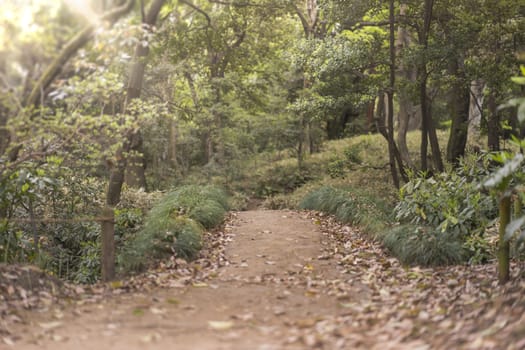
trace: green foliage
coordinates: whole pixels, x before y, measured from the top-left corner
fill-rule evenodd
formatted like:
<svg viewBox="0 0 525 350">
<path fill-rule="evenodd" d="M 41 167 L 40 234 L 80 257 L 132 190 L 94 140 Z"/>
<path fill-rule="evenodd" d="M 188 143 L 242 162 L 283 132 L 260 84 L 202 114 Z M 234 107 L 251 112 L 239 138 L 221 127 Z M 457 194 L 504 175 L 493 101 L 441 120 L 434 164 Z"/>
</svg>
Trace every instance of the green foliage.
<svg viewBox="0 0 525 350">
<path fill-rule="evenodd" d="M 382 229 L 388 224 L 389 220 L 387 204 L 379 199 L 361 192 L 353 188 L 340 189 L 328 186 L 323 186 L 307 194 L 299 206 L 302 209 L 316 210 L 335 215 L 338 220 L 342 222 L 360 226 L 373 236 L 380 235 Z"/>
<path fill-rule="evenodd" d="M 384 236 L 383 243 L 395 257 L 405 264 L 412 265 L 414 264 L 424 266 L 437 266 L 457 264 L 463 262 L 466 256 L 462 239 L 456 235 L 453 235 L 435 228 L 426 226 L 406 225 L 401 225 L 392 229 Z"/>
<path fill-rule="evenodd" d="M 228 198 L 222 189 L 212 186 L 187 185 L 171 191 L 159 200 L 147 214 L 143 228 L 132 237 L 126 240 L 124 248 L 118 258 L 118 262 L 122 270 L 127 271 L 140 270 L 145 268 L 154 260 L 165 258 L 173 254 L 186 259 L 194 259 L 201 248 L 201 235 L 204 228 L 210 229 L 220 224 L 224 218 L 228 207 Z"/>
<path fill-rule="evenodd" d="M 341 159 L 335 159 L 328 164 L 327 171 L 328 175 L 332 178 L 344 178 L 345 170 L 345 161 Z"/>
<path fill-rule="evenodd" d="M 149 215 L 153 220 L 164 220 L 175 214 L 178 215 L 186 215 L 208 229 L 216 226 L 222 221 L 227 210 L 229 209 L 228 198 L 223 190 L 214 186 L 207 186 L 187 185 L 169 193 L 152 209 Z"/>
<path fill-rule="evenodd" d="M 363 160 L 360 154 L 362 146 L 359 144 L 355 144 L 348 147 L 344 150 L 344 155 L 346 160 L 350 165 L 353 164 L 362 164 Z"/>
<path fill-rule="evenodd" d="M 313 172 L 311 167 L 307 164 L 300 170 L 295 162 L 294 163 L 285 165 L 279 165 L 266 169 L 264 173 L 260 174 L 259 179 L 255 193 L 258 197 L 262 197 L 271 196 L 277 194 L 290 193 L 306 183 L 313 180 L 316 176 Z"/>
<path fill-rule="evenodd" d="M 395 208 L 396 219 L 403 223 L 411 224 L 394 229 L 388 233 L 385 239 L 385 244 L 395 255 L 400 254 L 401 260 L 408 264 L 416 264 L 439 265 L 467 261 L 471 263 L 480 263 L 485 262 L 492 256 L 493 252 L 484 234 L 489 223 L 497 217 L 497 207 L 493 198 L 487 193 L 479 190 L 478 182 L 487 174 L 487 163 L 488 157 L 482 156 L 476 159 L 468 159 L 462 162 L 455 173 L 444 173 L 436 175 L 431 178 L 415 177 L 412 173 L 410 181 L 401 188 L 399 201 Z M 423 252 L 428 245 L 428 251 L 421 257 L 405 251 L 405 245 Z M 434 248 L 438 243 L 443 245 L 443 249 Z M 460 253 L 457 243 L 462 248 Z M 445 249 L 452 249 L 448 253 Z"/>
<path fill-rule="evenodd" d="M 400 189 L 400 200 L 395 208 L 396 219 L 402 222 L 408 222 L 415 225 L 429 226 L 434 227 L 443 232 L 448 232 L 452 234 L 467 236 L 476 232 L 482 232 L 490 220 L 496 217 L 497 208 L 492 198 L 479 190 L 476 182 L 470 181 L 467 177 L 452 173 L 442 173 L 430 178 L 414 177 Z"/>
</svg>

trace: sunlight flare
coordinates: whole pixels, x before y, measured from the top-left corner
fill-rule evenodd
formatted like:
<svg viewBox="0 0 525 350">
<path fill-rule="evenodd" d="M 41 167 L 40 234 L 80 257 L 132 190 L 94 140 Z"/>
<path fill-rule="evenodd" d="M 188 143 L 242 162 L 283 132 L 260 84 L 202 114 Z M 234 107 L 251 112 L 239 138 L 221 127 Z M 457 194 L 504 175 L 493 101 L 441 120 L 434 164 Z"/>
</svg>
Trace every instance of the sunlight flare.
<svg viewBox="0 0 525 350">
<path fill-rule="evenodd" d="M 91 0 L 64 0 L 65 3 L 74 13 L 82 15 L 86 19 L 92 24 L 98 24 L 99 20 L 97 13 L 93 9 Z"/>
</svg>

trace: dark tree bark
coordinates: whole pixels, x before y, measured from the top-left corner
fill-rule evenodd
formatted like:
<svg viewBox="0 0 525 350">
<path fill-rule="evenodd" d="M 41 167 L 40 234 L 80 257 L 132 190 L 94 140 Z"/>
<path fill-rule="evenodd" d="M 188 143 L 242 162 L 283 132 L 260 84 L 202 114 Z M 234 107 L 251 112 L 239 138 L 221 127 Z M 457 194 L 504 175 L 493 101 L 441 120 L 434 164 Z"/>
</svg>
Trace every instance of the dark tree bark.
<svg viewBox="0 0 525 350">
<path fill-rule="evenodd" d="M 421 168 L 423 172 L 428 170 L 427 154 L 429 141 L 432 151 L 432 157 L 434 165 L 437 171 L 442 172 L 444 168 L 436 131 L 431 112 L 431 108 L 430 99 L 428 98 L 427 89 L 428 74 L 427 69 L 427 59 L 422 57 L 418 69 L 419 89 L 422 119 L 421 138 Z M 424 22 L 419 34 L 420 43 L 426 52 L 428 46 L 428 41 L 430 30 L 434 0 L 425 0 L 424 7 Z"/>
<path fill-rule="evenodd" d="M 469 83 L 466 79 L 465 73 L 457 59 L 453 59 L 450 63 L 449 70 L 450 75 L 457 77 L 449 92 L 448 101 L 448 108 L 452 121 L 451 129 L 447 147 L 447 161 L 457 166 L 459 161 L 464 155 L 467 142 L 468 134 L 469 108 L 470 104 L 470 88 Z"/>
<path fill-rule="evenodd" d="M 414 167 L 409 154 L 406 137 L 411 125 L 418 124 L 410 120 L 416 118 L 415 107 L 406 88 L 401 87 L 398 94 L 399 100 L 398 122 L 397 137 L 397 142 L 403 163 L 412 168 Z M 396 50 L 399 54 L 404 49 L 409 47 L 412 41 L 410 34 L 403 24 L 399 24 L 397 33 Z M 406 63 L 401 61 L 397 69 L 399 77 L 411 83 L 415 83 L 417 78 L 417 73 L 414 67 Z M 402 18 L 406 16 L 407 7 L 407 3 L 400 3 L 400 23 L 403 23 Z"/>
<path fill-rule="evenodd" d="M 393 98 L 395 86 L 395 75 L 396 71 L 395 64 L 395 29 L 394 0 L 390 0 L 389 9 L 389 18 L 390 22 L 389 27 L 390 63 L 390 71 L 389 88 L 387 92 L 388 104 L 388 111 L 387 115 L 388 121 L 388 133 L 387 131 L 388 141 L 389 161 L 392 178 L 395 186 L 399 189 L 400 185 L 399 178 L 395 160 L 395 156 L 394 125 L 393 127 L 394 120 L 393 116 L 394 112 L 393 102 Z M 401 165 L 400 169 L 402 169 Z"/>
</svg>

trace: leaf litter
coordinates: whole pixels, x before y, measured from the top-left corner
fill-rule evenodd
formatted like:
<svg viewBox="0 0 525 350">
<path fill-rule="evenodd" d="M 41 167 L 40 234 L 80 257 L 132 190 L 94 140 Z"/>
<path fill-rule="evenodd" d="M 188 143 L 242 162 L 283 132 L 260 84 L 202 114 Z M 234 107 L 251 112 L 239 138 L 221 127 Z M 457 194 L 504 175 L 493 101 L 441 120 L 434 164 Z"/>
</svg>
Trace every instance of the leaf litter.
<svg viewBox="0 0 525 350">
<path fill-rule="evenodd" d="M 300 212 L 302 218 L 311 222 L 321 233 L 321 252 L 304 263 L 286 267 L 286 275 L 269 273 L 250 277 L 233 277 L 230 283 L 273 285 L 277 288 L 279 304 L 269 307 L 273 318 L 264 324 L 256 324 L 258 315 L 250 311 L 243 311 L 231 316 L 232 320 L 208 320 L 208 327 L 215 331 L 230 331 L 247 323 L 256 325 L 260 333 L 281 341 L 280 348 L 331 349 L 512 349 L 525 349 L 525 281 L 522 273 L 524 264 L 512 266 L 513 280 L 505 286 L 498 286 L 494 261 L 486 265 L 431 268 L 406 267 L 384 252 L 380 245 L 371 241 L 355 228 L 340 224 L 332 217 L 314 212 Z M 231 264 L 225 253 L 225 248 L 232 239 L 231 232 L 236 215 L 232 214 L 224 226 L 204 237 L 205 246 L 197 260 L 190 262 L 174 257 L 139 275 L 113 283 L 88 286 L 71 285 L 60 281 L 33 267 L 14 265 L 0 265 L 0 338 L 6 346 L 15 344 L 19 336 L 10 330 L 14 324 L 26 322 L 20 310 L 45 310 L 75 301 L 76 305 L 88 306 L 105 298 L 137 293 L 143 293 L 160 288 L 185 288 L 212 289 L 210 281 L 219 275 L 221 268 Z M 337 313 L 322 312 L 312 317 L 293 319 L 289 311 L 297 307 L 294 288 L 302 288 L 305 298 L 332 298 L 340 306 Z M 61 327 L 61 312 L 55 309 L 54 320 L 40 325 L 44 332 Z M 153 315 L 169 317 L 163 307 L 146 305 L 137 309 L 149 311 Z M 161 341 L 161 334 L 152 331 L 141 338 L 142 343 Z M 333 273 L 325 274 L 317 266 L 322 263 L 328 263 Z M 272 267 L 266 255 L 258 253 L 257 257 Z M 179 305 L 179 299 L 168 298 L 165 303 Z M 184 305 L 182 309 L 195 310 L 197 305 Z M 53 333 L 54 341 L 61 341 L 60 336 Z"/>
</svg>

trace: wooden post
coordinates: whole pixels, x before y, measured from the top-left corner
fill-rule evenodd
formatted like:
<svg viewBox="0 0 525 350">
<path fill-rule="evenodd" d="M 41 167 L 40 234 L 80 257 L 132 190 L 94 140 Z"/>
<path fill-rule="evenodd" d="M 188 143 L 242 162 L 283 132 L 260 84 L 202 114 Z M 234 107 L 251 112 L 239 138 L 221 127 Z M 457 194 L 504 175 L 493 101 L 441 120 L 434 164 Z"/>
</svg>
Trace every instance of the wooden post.
<svg viewBox="0 0 525 350">
<path fill-rule="evenodd" d="M 101 222 L 101 242 L 102 246 L 101 269 L 101 278 L 103 282 L 107 282 L 113 280 L 115 277 L 115 251 L 114 230 L 115 232 L 114 223 L 114 212 L 113 208 L 109 207 L 105 207 L 102 212 L 103 218 Z"/>
<path fill-rule="evenodd" d="M 500 199 L 499 206 L 500 225 L 499 230 L 499 240 L 497 256 L 498 260 L 498 279 L 500 284 L 505 284 L 509 280 L 510 272 L 510 264 L 509 260 L 510 250 L 510 246 L 509 242 L 504 239 L 506 228 L 509 223 L 511 219 L 511 196 L 504 193 Z"/>
</svg>

